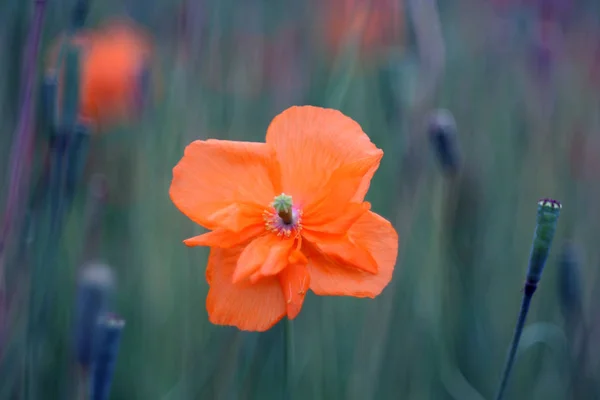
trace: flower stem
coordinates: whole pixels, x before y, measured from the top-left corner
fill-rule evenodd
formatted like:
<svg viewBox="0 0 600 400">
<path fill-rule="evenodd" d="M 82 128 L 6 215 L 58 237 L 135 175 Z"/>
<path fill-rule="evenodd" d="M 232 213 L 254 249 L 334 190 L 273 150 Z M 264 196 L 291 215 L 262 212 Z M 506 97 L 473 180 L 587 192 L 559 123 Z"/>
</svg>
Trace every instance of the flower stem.
<svg viewBox="0 0 600 400">
<path fill-rule="evenodd" d="M 284 382 L 284 400 L 290 400 L 292 396 L 293 382 L 293 369 L 295 354 L 293 330 L 293 326 L 291 321 L 286 318 L 284 322 L 284 369 L 285 373 Z"/>
<path fill-rule="evenodd" d="M 98 322 L 98 329 L 95 333 L 97 342 L 92 367 L 92 371 L 89 396 L 89 400 L 108 400 L 113 379 L 123 329 L 125 325 L 125 321 L 117 315 L 108 314 Z"/>
<path fill-rule="evenodd" d="M 523 297 L 520 311 L 518 317 L 509 353 L 506 361 L 502 378 L 496 397 L 496 400 L 500 400 L 502 399 L 507 386 L 508 380 L 514 364 L 516 354 L 525 322 L 529 309 L 531 300 L 537 287 L 537 283 L 528 280 L 525 284 Z"/>
<path fill-rule="evenodd" d="M 496 396 L 496 400 L 501 400 L 506 389 L 507 384 L 514 362 L 520 339 L 531 301 L 533 295 L 541 278 L 555 233 L 559 216 L 562 206 L 558 201 L 548 198 L 539 200 L 536 220 L 537 222 L 532 243 L 526 280 L 523 291 L 524 293 L 521 307 L 508 357 L 505 366 L 501 382 Z"/>
</svg>

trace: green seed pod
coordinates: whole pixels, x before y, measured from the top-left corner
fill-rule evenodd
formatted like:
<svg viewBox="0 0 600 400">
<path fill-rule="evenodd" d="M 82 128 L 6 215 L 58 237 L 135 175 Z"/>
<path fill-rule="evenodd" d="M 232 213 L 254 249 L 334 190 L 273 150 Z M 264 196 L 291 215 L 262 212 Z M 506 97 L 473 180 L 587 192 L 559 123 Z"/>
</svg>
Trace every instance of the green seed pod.
<svg viewBox="0 0 600 400">
<path fill-rule="evenodd" d="M 537 223 L 531 251 L 527 276 L 527 283 L 536 284 L 541 279 L 541 275 L 543 271 L 556 230 L 558 220 L 562 206 L 559 202 L 551 199 L 542 199 L 538 202 Z"/>
</svg>

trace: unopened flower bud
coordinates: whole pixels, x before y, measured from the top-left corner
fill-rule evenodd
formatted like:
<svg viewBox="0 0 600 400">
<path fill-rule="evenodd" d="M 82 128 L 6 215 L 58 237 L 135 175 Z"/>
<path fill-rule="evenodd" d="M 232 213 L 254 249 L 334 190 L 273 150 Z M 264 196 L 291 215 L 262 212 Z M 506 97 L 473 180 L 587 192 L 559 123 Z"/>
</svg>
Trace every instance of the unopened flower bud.
<svg viewBox="0 0 600 400">
<path fill-rule="evenodd" d="M 76 357 L 79 364 L 84 367 L 88 367 L 92 363 L 94 340 L 95 340 L 96 326 L 99 316 L 106 312 L 109 306 L 114 286 L 115 279 L 111 268 L 104 264 L 95 262 L 88 264 L 82 268 L 79 279 L 77 292 L 75 334 Z"/>
<path fill-rule="evenodd" d="M 456 173 L 460 165 L 460 158 L 456 124 L 454 118 L 450 112 L 446 110 L 437 110 L 430 119 L 428 130 L 431 142 L 439 162 L 444 172 L 450 174 Z"/>
<path fill-rule="evenodd" d="M 558 201 L 550 199 L 541 199 L 538 203 L 537 218 L 537 222 L 533 240 L 527 276 L 527 283 L 536 284 L 540 280 L 556 230 L 558 220 L 562 206 Z"/>
</svg>

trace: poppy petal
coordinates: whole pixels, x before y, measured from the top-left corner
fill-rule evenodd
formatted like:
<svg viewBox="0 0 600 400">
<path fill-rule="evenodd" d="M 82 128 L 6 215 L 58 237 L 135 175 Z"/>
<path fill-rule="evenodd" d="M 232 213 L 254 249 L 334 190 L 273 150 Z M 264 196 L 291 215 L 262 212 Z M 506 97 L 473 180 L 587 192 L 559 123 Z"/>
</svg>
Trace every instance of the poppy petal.
<svg viewBox="0 0 600 400">
<path fill-rule="evenodd" d="M 339 207 L 341 213 L 336 219 L 328 220 L 322 220 L 320 215 L 309 216 L 308 218 L 303 218 L 303 227 L 302 234 L 308 241 L 316 243 L 323 239 L 327 239 L 333 235 L 335 240 L 341 235 L 345 235 L 352 225 L 364 214 L 369 211 L 371 206 L 369 202 L 351 203 L 344 207 Z"/>
<path fill-rule="evenodd" d="M 230 249 L 211 248 L 207 270 L 207 280 L 210 286 L 206 304 L 210 322 L 215 324 L 233 326 L 246 331 L 266 331 L 284 317 L 286 313 L 286 305 L 279 281 L 276 277 L 268 277 L 252 285 L 248 280 L 233 284 L 233 276 L 239 256 L 243 250 L 242 246 Z"/>
<path fill-rule="evenodd" d="M 225 248 L 229 248 L 240 245 L 261 234 L 264 230 L 264 226 L 260 225 L 251 225 L 238 232 L 234 232 L 221 228 L 184 240 L 184 244 L 189 247 L 202 246 Z"/>
<path fill-rule="evenodd" d="M 363 178 L 374 165 L 379 165 L 383 153 L 380 152 L 372 156 L 345 165 L 337 169 L 331 176 L 329 181 L 324 187 L 319 197 L 309 204 L 303 209 L 303 223 L 305 226 L 316 225 L 323 225 L 338 219 L 343 216 L 346 211 L 344 207 L 351 202 L 357 191 L 357 188 L 362 184 Z"/>
<path fill-rule="evenodd" d="M 341 262 L 345 258 L 340 256 L 342 248 L 330 248 L 333 252 L 331 256 L 317 251 L 310 251 L 308 268 L 311 279 L 310 289 L 319 295 L 348 295 L 358 297 L 376 297 L 387 286 L 392 277 L 398 253 L 398 235 L 390 223 L 379 215 L 369 211 L 362 216 L 348 231 L 348 236 L 351 241 L 370 255 L 377 265 L 377 273 L 366 272 L 370 267 L 364 266 L 360 269 L 352 266 L 356 261 L 349 265 Z M 326 245 L 322 251 L 328 250 Z M 364 253 L 360 257 L 367 257 Z"/>
<path fill-rule="evenodd" d="M 328 259 L 334 263 L 340 265 L 346 265 L 363 271 L 372 274 L 377 274 L 378 270 L 377 262 L 374 258 L 365 248 L 358 244 L 347 235 L 345 234 L 343 238 L 328 242 L 326 241 L 319 242 L 316 246 L 326 259 Z"/>
<path fill-rule="evenodd" d="M 290 248 L 293 242 L 289 240 L 284 246 L 274 247 L 270 252 L 268 258 L 259 269 L 250 276 L 250 281 L 255 282 L 263 277 L 276 275 L 278 274 L 291 264 L 295 264 L 300 263 L 306 265 L 307 259 L 305 255 L 299 250 Z"/>
<path fill-rule="evenodd" d="M 251 213 L 252 210 L 260 210 L 271 202 L 276 194 L 280 192 L 278 185 L 278 168 L 273 152 L 268 145 L 260 143 L 240 142 L 216 140 L 197 140 L 187 146 L 183 157 L 173 169 L 173 178 L 170 189 L 170 196 L 177 208 L 192 220 L 208 229 L 225 228 L 237 232 L 248 225 L 256 224 L 262 217 L 260 212 Z"/>
<path fill-rule="evenodd" d="M 294 241 L 293 239 L 286 239 L 273 234 L 267 234 L 254 240 L 244 249 L 239 258 L 233 277 L 234 284 L 252 276 L 251 283 L 256 283 L 260 278 L 278 273 L 288 264 L 288 256 Z"/>
<path fill-rule="evenodd" d="M 336 110 L 310 106 L 299 106 L 289 108 L 274 118 L 267 131 L 266 143 L 274 147 L 281 169 L 282 191 L 293 196 L 295 204 L 301 208 L 323 197 L 324 183 L 329 182 L 332 175 L 337 169 L 360 160 L 381 157 L 382 151 L 375 147 L 358 123 Z M 367 168 L 362 179 L 358 182 L 351 200 L 355 202 L 362 202 L 370 184 L 371 179 L 380 162 L 376 162 Z"/>
<path fill-rule="evenodd" d="M 221 205 L 214 205 L 217 207 L 222 207 L 212 214 L 206 217 L 206 220 L 209 225 L 220 226 L 225 226 L 233 232 L 238 232 L 252 225 L 256 226 L 257 225 L 264 227 L 264 220 L 262 216 L 265 207 L 253 204 L 224 203 Z"/>
<path fill-rule="evenodd" d="M 292 320 L 297 316 L 301 309 L 308 289 L 310 285 L 310 277 L 305 263 L 295 263 L 289 265 L 278 275 L 282 290 L 286 303 L 286 310 L 288 319 Z"/>
</svg>

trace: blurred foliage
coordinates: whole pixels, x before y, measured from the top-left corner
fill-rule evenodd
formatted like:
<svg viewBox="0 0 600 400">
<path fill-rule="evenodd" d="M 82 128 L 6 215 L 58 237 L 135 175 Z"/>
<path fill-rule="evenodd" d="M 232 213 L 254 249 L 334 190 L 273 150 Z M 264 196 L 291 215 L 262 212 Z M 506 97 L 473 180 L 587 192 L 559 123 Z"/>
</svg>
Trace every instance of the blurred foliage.
<svg viewBox="0 0 600 400">
<path fill-rule="evenodd" d="M 310 104 L 337 108 L 358 121 L 385 155 L 367 196 L 375 211 L 392 220 L 400 233 L 401 249 L 394 280 L 377 300 L 307 296 L 303 311 L 294 322 L 296 355 L 294 399 L 490 399 L 496 388 L 519 306 L 538 198 L 552 197 L 565 201 L 554 250 L 533 303 L 521 350 L 508 392 L 510 399 L 594 399 L 600 394 L 597 338 L 600 319 L 594 306 L 600 298 L 600 249 L 596 243 L 600 230 L 600 145 L 599 82 L 593 75 L 595 52 L 600 42 L 600 26 L 586 13 L 594 11 L 583 2 L 549 40 L 550 58 L 537 57 L 539 17 L 532 9 L 514 4 L 501 14 L 485 2 L 466 0 L 439 3 L 445 58 L 441 79 L 424 102 L 419 100 L 428 68 L 411 7 L 420 2 L 406 1 L 401 40 L 390 47 L 387 42 L 376 59 L 358 50 L 351 34 L 339 53 L 327 48 L 323 2 L 232 1 L 107 0 L 93 4 L 87 25 L 94 26 L 113 16 L 129 15 L 153 35 L 157 49 L 154 71 L 158 76 L 157 97 L 139 123 L 94 135 L 90 140 L 87 166 L 57 250 L 56 298 L 49 312 L 51 324 L 44 352 L 42 398 L 67 398 L 74 380 L 70 367 L 75 276 L 83 256 L 87 184 L 93 173 L 105 174 L 109 186 L 99 257 L 117 270 L 118 290 L 116 309 L 126 321 L 112 393 L 112 399 L 281 399 L 283 376 L 283 331 L 281 323 L 266 333 L 249 333 L 209 324 L 204 304 L 208 288 L 204 277 L 207 249 L 185 247 L 181 241 L 200 231 L 172 205 L 168 195 L 172 169 L 191 140 L 209 137 L 261 141 L 272 117 L 292 104 Z M 16 121 L 23 50 L 33 1 L 3 0 L 0 4 L 0 158 L 6 166 Z M 584 328 L 590 354 L 583 368 L 588 379 L 582 383 L 567 372 L 574 358 L 571 330 L 566 336 L 557 293 L 557 249 L 568 238 L 584 248 L 581 271 Z M 24 326 L 30 264 L 15 261 L 7 271 L 8 286 L 15 297 L 12 324 L 0 375 L 0 399 L 22 399 L 27 343 Z M 456 118 L 464 167 L 457 176 L 444 178 L 428 145 L 425 117 L 436 107 L 448 108 Z M 43 50 L 66 28 L 73 0 L 48 0 Z M 47 139 L 40 127 L 36 145 L 36 165 L 41 163 Z M 6 194 L 9 172 L 4 167 L 0 179 Z"/>
</svg>

